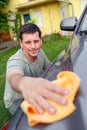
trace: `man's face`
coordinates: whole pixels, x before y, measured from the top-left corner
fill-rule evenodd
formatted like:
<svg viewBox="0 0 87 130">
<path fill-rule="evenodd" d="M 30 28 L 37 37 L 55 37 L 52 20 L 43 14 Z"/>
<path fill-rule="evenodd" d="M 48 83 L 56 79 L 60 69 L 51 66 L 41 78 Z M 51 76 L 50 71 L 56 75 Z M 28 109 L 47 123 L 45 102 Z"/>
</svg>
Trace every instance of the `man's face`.
<svg viewBox="0 0 87 130">
<path fill-rule="evenodd" d="M 32 34 L 23 34 L 22 37 L 22 41 L 20 41 L 20 45 L 23 50 L 24 53 L 27 58 L 32 61 L 36 61 L 35 60 L 39 52 L 40 48 L 42 44 L 42 39 L 39 38 L 39 34 L 40 33 L 36 32 Z"/>
</svg>

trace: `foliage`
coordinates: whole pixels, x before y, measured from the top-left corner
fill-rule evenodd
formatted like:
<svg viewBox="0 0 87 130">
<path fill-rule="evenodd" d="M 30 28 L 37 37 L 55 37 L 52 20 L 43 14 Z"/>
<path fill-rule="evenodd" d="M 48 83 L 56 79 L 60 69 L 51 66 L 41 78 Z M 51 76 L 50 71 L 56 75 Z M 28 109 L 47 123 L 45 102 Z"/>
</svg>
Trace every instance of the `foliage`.
<svg viewBox="0 0 87 130">
<path fill-rule="evenodd" d="M 8 19 L 11 13 L 11 11 L 5 12 L 7 13 L 0 11 L 0 32 L 8 31 L 11 27 L 10 26 L 8 23 L 9 21 L 9 19 Z"/>
<path fill-rule="evenodd" d="M 9 4 L 9 0 L 0 0 L 0 8 L 4 8 Z"/>
<path fill-rule="evenodd" d="M 5 80 L 6 74 L 6 63 L 9 57 L 16 51 L 17 51 L 17 48 L 12 48 L 12 49 L 2 53 L 0 53 L 0 63 L 1 61 L 0 70 L 0 130 L 1 130 L 1 127 L 10 120 L 11 116 L 11 115 L 7 109 L 5 108 L 3 99 L 4 95 Z"/>
<path fill-rule="evenodd" d="M 37 21 L 36 20 L 33 15 L 33 10 L 31 8 L 29 13 L 30 15 L 30 21 L 29 19 L 28 23 L 36 24 Z"/>
<path fill-rule="evenodd" d="M 5 12 L 4 10 L 8 5 L 9 4 L 9 0 L 0 0 L 0 32 L 7 31 L 8 31 L 10 27 L 8 23 L 9 19 L 8 20 L 9 15 L 11 12 L 12 11 Z"/>
<path fill-rule="evenodd" d="M 18 11 L 15 16 L 14 24 L 15 24 L 13 28 L 12 26 L 12 29 L 16 36 L 17 40 L 19 40 L 18 33 L 18 31 L 22 24 L 21 15 L 20 11 L 19 13 Z"/>
<path fill-rule="evenodd" d="M 59 33 L 55 33 L 43 36 L 43 43 L 46 43 L 56 40 L 61 37 L 61 33 L 57 32 Z"/>
</svg>

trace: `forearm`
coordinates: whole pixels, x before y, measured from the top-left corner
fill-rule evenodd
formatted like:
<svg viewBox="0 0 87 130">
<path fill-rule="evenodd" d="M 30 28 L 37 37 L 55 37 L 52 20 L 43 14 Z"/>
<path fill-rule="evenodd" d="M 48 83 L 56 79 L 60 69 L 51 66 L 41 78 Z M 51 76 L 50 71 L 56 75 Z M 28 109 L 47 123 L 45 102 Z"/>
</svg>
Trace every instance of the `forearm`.
<svg viewBox="0 0 87 130">
<path fill-rule="evenodd" d="M 17 92 L 21 92 L 21 83 L 24 77 L 23 75 L 19 74 L 14 74 L 9 80 L 10 83 L 12 88 Z"/>
<path fill-rule="evenodd" d="M 15 72 L 10 72 L 12 73 L 9 73 L 7 77 L 8 77 L 9 83 L 10 83 L 12 88 L 17 92 L 21 92 L 22 93 L 26 90 L 28 89 L 29 92 L 29 85 L 30 87 L 33 82 L 34 78 L 27 76 L 26 77 L 23 73 L 19 72 L 13 73 Z"/>
<path fill-rule="evenodd" d="M 23 73 L 20 71 L 12 71 L 8 73 L 7 76 L 9 82 L 12 88 L 17 92 L 21 92 L 21 82 L 22 82 L 24 77 L 25 77 Z"/>
</svg>

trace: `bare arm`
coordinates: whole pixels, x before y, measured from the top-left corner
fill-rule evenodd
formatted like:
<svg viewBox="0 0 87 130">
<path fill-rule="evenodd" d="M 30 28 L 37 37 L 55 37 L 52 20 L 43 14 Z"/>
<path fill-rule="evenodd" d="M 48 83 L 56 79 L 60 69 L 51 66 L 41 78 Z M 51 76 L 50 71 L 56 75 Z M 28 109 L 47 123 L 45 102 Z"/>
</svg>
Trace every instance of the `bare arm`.
<svg viewBox="0 0 87 130">
<path fill-rule="evenodd" d="M 68 92 L 68 91 L 60 87 L 55 85 L 49 81 L 45 79 L 41 78 L 34 78 L 26 76 L 23 75 L 21 71 L 16 72 L 14 71 L 15 72 L 10 72 L 8 75 L 8 79 L 13 89 L 18 92 L 21 92 L 24 98 L 25 99 L 32 104 L 36 108 L 39 113 L 43 113 L 44 109 L 45 109 L 51 113 L 54 113 L 56 111 L 54 107 L 49 104 L 46 99 L 49 99 L 53 101 L 57 102 L 61 104 L 66 104 L 67 102 L 65 98 L 63 96 L 69 93 Z"/>
</svg>

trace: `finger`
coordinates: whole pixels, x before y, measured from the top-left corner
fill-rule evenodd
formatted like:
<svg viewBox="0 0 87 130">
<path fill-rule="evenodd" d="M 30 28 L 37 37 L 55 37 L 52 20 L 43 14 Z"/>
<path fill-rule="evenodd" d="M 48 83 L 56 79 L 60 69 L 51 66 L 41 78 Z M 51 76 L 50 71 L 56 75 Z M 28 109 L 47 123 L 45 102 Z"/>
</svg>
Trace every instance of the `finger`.
<svg viewBox="0 0 87 130">
<path fill-rule="evenodd" d="M 44 112 L 43 108 L 39 105 L 37 101 L 33 99 L 29 99 L 29 101 L 28 102 L 34 106 L 38 113 L 42 114 Z"/>
<path fill-rule="evenodd" d="M 44 97 L 53 101 L 64 105 L 67 104 L 67 99 L 64 97 L 54 92 L 48 90 L 44 90 L 43 95 Z"/>
<path fill-rule="evenodd" d="M 51 85 L 48 85 L 47 88 L 52 91 L 53 91 L 62 95 L 66 95 L 69 94 L 69 90 L 66 89 L 62 87 L 56 85 L 55 86 L 52 82 Z"/>
<path fill-rule="evenodd" d="M 48 100 L 43 97 L 39 95 L 37 99 L 36 97 L 36 100 L 43 109 L 53 114 L 54 112 L 55 114 L 56 110 L 48 101 Z"/>
</svg>

